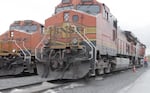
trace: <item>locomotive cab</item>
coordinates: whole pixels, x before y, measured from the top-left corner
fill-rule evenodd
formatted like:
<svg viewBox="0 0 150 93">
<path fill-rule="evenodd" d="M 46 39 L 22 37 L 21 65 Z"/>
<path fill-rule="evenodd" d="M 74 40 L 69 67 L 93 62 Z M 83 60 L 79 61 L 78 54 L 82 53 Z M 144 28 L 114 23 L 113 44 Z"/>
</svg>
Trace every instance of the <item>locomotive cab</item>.
<svg viewBox="0 0 150 93">
<path fill-rule="evenodd" d="M 0 72 L 0 76 L 7 75 L 13 75 L 20 74 L 23 72 L 30 72 L 32 73 L 34 68 L 31 67 L 30 66 L 30 64 L 35 65 L 32 59 L 34 56 L 35 48 L 40 40 L 41 40 L 43 32 L 42 33 L 43 25 L 38 23 L 32 20 L 27 20 L 19 21 L 21 20 L 13 22 L 10 26 L 9 29 L 9 30 L 0 36 L 0 58 L 1 62 L 0 63 L 1 64 L 0 68 L 1 68 Z M 32 68 L 31 69 L 31 71 L 29 71 L 29 69 L 28 67 Z"/>
</svg>

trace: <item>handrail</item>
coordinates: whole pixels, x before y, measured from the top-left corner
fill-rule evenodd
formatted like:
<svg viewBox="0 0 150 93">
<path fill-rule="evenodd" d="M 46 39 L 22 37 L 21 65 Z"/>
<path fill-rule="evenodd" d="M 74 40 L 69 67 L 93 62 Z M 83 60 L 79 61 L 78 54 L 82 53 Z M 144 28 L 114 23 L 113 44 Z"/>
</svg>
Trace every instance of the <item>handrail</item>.
<svg viewBox="0 0 150 93">
<path fill-rule="evenodd" d="M 88 38 L 85 37 L 80 34 L 75 25 L 72 26 L 74 26 L 74 30 L 85 42 L 89 45 L 91 49 L 90 53 L 91 53 L 91 57 L 90 56 L 89 60 L 93 59 L 93 52 L 92 54 L 91 51 L 95 50 L 93 49 L 93 45 L 89 42 Z M 94 46 L 94 48 L 95 48 L 95 47 Z"/>
<path fill-rule="evenodd" d="M 88 38 L 85 34 L 85 28 L 84 31 L 84 37 L 88 40 L 86 41 L 90 42 L 90 43 L 96 50 L 96 47 Z"/>
<path fill-rule="evenodd" d="M 21 50 L 25 57 L 26 59 L 26 55 L 22 48 L 17 44 L 16 40 L 12 40 L 14 43 L 15 41 L 16 46 Z M 24 58 L 24 60 L 25 60 L 25 59 Z"/>
<path fill-rule="evenodd" d="M 31 54 L 25 46 L 24 40 L 23 42 L 23 47 L 28 53 L 30 57 L 30 62 L 31 60 Z M 26 57 L 27 59 L 27 56 Z"/>
<path fill-rule="evenodd" d="M 84 30 L 84 37 L 89 41 L 87 42 L 91 42 L 90 43 L 95 49 L 95 62 L 97 62 L 96 57 L 96 47 L 88 38 L 85 34 L 85 28 Z"/>
<path fill-rule="evenodd" d="M 38 58 L 37 54 L 37 50 L 40 45 L 42 42 L 42 40 L 43 42 L 46 36 L 45 34 L 44 36 L 40 42 L 39 42 L 35 48 L 35 57 L 38 61 L 42 60 Z M 43 46 L 40 51 L 42 52 L 42 50 Z M 42 54 L 41 57 L 42 59 Z"/>
</svg>

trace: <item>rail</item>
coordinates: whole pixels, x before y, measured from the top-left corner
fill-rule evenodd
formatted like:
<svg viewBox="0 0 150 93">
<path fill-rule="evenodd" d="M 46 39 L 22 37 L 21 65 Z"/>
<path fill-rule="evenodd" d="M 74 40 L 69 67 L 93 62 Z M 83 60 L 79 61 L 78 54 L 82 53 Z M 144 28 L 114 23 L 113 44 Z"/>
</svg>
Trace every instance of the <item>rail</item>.
<svg viewBox="0 0 150 93">
<path fill-rule="evenodd" d="M 55 84 L 47 82 L 47 81 L 51 81 L 49 79 L 41 78 L 38 76 L 31 76 L 27 77 L 22 77 L 3 79 L 0 80 L 1 85 L 0 86 L 0 93 L 2 92 L 7 93 L 5 92 L 9 93 L 13 93 L 11 92 L 16 90 L 16 89 L 21 91 L 16 93 L 40 93 L 40 91 L 44 91 L 50 89 L 50 88 L 54 88 L 65 85 L 66 84 Z M 10 84 L 6 84 L 6 82 L 8 83 Z"/>
</svg>

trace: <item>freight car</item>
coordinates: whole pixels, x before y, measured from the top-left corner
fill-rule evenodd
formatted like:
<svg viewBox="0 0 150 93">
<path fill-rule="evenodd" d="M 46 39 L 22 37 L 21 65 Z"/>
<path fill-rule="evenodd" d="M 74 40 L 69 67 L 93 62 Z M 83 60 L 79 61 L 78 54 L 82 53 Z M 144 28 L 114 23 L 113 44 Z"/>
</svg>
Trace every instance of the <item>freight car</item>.
<svg viewBox="0 0 150 93">
<path fill-rule="evenodd" d="M 44 31 L 45 37 L 42 42 L 39 43 L 40 46 L 43 45 L 43 47 L 36 47 L 36 59 L 38 60 L 37 67 L 38 74 L 44 77 L 52 79 L 52 80 L 57 79 L 76 79 L 81 78 L 87 75 L 93 76 L 94 75 L 99 75 L 120 69 L 128 67 L 134 65 L 140 65 L 144 55 L 146 47 L 135 37 L 131 31 L 124 31 L 119 28 L 118 25 L 117 19 L 111 14 L 109 9 L 106 5 L 95 0 L 63 0 L 55 9 L 55 14 L 47 19 L 45 21 L 45 29 Z"/>
<path fill-rule="evenodd" d="M 36 73 L 36 69 L 35 62 L 34 54 L 35 48 L 39 42 L 41 40 L 44 26 L 41 24 L 32 20 L 19 20 L 14 22 L 10 25 L 9 30 L 0 36 L 0 76 L 11 75 L 15 75 L 23 73 L 21 72 Z"/>
</svg>

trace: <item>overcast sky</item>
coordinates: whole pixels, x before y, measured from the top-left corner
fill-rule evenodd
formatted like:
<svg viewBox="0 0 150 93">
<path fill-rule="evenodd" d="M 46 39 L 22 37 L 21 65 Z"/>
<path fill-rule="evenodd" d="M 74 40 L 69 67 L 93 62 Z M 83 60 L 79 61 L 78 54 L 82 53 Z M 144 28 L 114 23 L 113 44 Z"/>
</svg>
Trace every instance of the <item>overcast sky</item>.
<svg viewBox="0 0 150 93">
<path fill-rule="evenodd" d="M 149 0 L 97 0 L 104 3 L 110 8 L 110 10 L 114 16 L 118 19 L 119 25 L 122 29 L 132 31 L 139 39 L 141 41 L 147 45 L 147 54 L 150 54 L 150 13 L 149 8 L 150 10 Z M 0 3 L 0 12 L 1 10 L 0 17 L 0 34 L 8 30 L 11 23 L 16 20 L 29 20 L 31 19 L 41 23 L 44 24 L 44 20 L 49 17 L 54 13 L 54 10 L 55 6 L 61 2 L 61 0 L 1 0 Z"/>
</svg>

